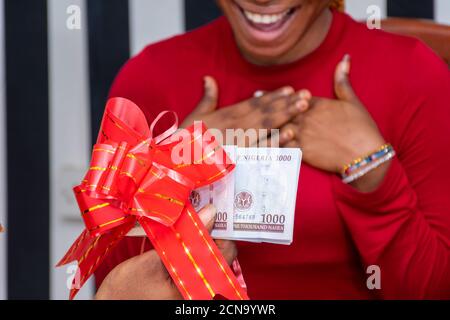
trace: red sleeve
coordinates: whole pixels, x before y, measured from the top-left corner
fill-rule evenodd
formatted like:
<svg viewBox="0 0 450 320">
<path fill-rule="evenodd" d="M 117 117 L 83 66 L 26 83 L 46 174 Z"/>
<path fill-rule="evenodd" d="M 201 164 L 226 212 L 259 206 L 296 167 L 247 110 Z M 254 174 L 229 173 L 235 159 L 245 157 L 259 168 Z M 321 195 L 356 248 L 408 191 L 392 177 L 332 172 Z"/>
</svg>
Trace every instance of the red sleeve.
<svg viewBox="0 0 450 320">
<path fill-rule="evenodd" d="M 388 299 L 409 298 L 450 298 L 450 73 L 447 66 L 422 44 L 418 43 L 410 61 L 410 74 L 403 75 L 406 85 L 399 83 L 400 90 L 397 94 L 399 103 L 398 118 L 391 120 L 396 129 L 395 146 L 398 157 L 392 161 L 390 168 L 381 186 L 373 193 L 361 193 L 349 186 L 345 185 L 336 177 L 333 183 L 337 205 L 343 219 L 348 228 L 365 266 L 378 265 L 381 271 L 381 292 L 383 297 Z"/>
</svg>

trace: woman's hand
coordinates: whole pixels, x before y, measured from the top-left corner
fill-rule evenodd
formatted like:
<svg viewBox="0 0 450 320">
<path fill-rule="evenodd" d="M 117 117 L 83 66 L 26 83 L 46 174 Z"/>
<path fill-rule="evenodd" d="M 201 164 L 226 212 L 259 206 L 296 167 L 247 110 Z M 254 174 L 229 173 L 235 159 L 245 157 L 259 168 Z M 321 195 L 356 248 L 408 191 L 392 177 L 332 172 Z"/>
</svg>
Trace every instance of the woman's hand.
<svg viewBox="0 0 450 320">
<path fill-rule="evenodd" d="M 343 167 L 355 159 L 370 153 L 383 145 L 385 141 L 371 116 L 354 92 L 348 78 L 350 67 L 350 59 L 347 54 L 336 68 L 335 77 L 335 93 L 339 100 L 334 100 L 316 97 L 312 97 L 310 93 L 306 90 L 301 91 L 302 101 L 307 107 L 296 119 L 282 128 L 281 132 L 280 145 L 287 147 L 300 147 L 303 152 L 303 158 L 305 162 L 317 168 L 334 173 L 340 173 Z M 362 191 L 369 191 L 375 188 L 382 180 L 386 171 L 386 166 L 381 166 L 380 168 L 357 180 L 353 185 Z"/>
<path fill-rule="evenodd" d="M 95 298 L 101 300 L 151 300 L 155 299 L 162 300 L 169 300 L 183 299 L 155 250 L 149 251 L 125 261 L 114 268 L 105 279 L 98 290 Z M 216 244 L 230 266 L 237 255 L 237 250 L 234 242 L 225 240 L 216 240 Z M 215 208 L 209 205 L 202 209 L 199 213 L 200 218 L 208 230 L 212 230 L 216 212 Z"/>
<path fill-rule="evenodd" d="M 292 87 L 284 87 L 272 92 L 267 92 L 263 95 L 259 97 L 254 97 L 234 105 L 216 110 L 219 91 L 216 81 L 211 77 L 207 76 L 204 80 L 205 84 L 205 93 L 203 98 L 194 111 L 186 118 L 181 127 L 186 127 L 190 125 L 195 121 L 203 121 L 209 129 L 219 129 L 225 138 L 225 129 L 243 129 L 244 131 L 248 129 L 267 129 L 270 135 L 270 129 L 279 129 L 285 124 L 294 119 L 301 111 L 301 99 Z M 248 135 L 250 139 L 246 145 L 253 145 L 258 142 Z M 258 131 L 257 137 L 261 139 L 267 138 L 267 136 L 261 136 Z"/>
</svg>

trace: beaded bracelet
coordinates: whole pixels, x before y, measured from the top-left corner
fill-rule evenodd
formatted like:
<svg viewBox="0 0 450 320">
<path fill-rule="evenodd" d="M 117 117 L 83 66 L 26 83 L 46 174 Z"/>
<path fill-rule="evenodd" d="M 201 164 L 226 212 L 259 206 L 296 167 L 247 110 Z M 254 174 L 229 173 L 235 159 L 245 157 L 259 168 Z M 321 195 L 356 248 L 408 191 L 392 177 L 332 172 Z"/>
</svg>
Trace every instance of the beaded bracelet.
<svg viewBox="0 0 450 320">
<path fill-rule="evenodd" d="M 382 164 L 390 160 L 395 156 L 395 152 L 391 144 L 385 144 L 378 149 L 372 153 L 364 157 L 356 159 L 351 163 L 345 166 L 344 167 L 341 174 L 343 182 L 348 184 L 363 176 L 378 167 Z"/>
</svg>

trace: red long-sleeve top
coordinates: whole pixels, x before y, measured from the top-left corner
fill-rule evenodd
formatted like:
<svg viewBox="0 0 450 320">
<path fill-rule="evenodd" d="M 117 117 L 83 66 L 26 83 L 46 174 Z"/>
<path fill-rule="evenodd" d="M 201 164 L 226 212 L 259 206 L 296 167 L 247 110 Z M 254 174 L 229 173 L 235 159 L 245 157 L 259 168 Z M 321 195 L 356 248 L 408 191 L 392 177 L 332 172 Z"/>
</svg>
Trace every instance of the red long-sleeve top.
<svg viewBox="0 0 450 320">
<path fill-rule="evenodd" d="M 297 89 L 307 88 L 316 96 L 334 98 L 333 75 L 336 66 L 346 52 L 352 56 L 351 81 L 355 91 L 376 122 L 386 141 L 392 143 L 398 155 L 393 161 L 383 183 L 376 191 L 365 194 L 343 184 L 338 176 L 302 164 L 298 192 L 293 243 L 289 246 L 266 244 L 238 243 L 239 258 L 248 287 L 249 296 L 254 299 L 299 299 L 450 298 L 450 73 L 448 67 L 431 50 L 418 40 L 368 29 L 345 14 L 334 12 L 332 26 L 325 40 L 315 51 L 299 61 L 286 65 L 265 67 L 253 65 L 242 57 L 236 45 L 230 25 L 224 17 L 202 28 L 149 46 L 125 65 L 113 85 L 110 95 L 129 98 L 141 107 L 150 121 L 160 112 L 167 109 L 175 110 L 182 119 L 193 110 L 203 95 L 203 77 L 210 74 L 217 80 L 220 91 L 219 108 L 225 107 L 249 98 L 258 90 L 273 90 L 288 84 Z M 96 273 L 98 285 L 113 267 L 124 260 L 139 253 L 141 240 L 127 237 L 116 249 Z M 367 289 L 367 278 L 373 273 L 366 270 L 372 264 L 380 267 L 381 289 Z"/>
</svg>

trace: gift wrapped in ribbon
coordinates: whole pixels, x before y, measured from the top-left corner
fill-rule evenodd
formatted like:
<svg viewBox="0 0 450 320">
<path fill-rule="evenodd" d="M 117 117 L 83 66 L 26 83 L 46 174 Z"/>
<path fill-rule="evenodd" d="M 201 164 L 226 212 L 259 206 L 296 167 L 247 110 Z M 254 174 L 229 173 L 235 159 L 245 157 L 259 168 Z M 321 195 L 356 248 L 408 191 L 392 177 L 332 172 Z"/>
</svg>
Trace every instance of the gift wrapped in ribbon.
<svg viewBox="0 0 450 320">
<path fill-rule="evenodd" d="M 246 292 L 241 286 L 191 205 L 189 201 L 189 195 L 192 190 L 212 183 L 228 174 L 234 167 L 221 146 L 210 137 L 206 148 L 204 138 L 207 131 L 203 124 L 198 128 L 192 126 L 183 130 L 182 140 L 179 134 L 176 114 L 169 112 L 162 112 L 149 127 L 141 110 L 132 102 L 123 98 L 114 98 L 108 101 L 103 118 L 97 142 L 94 146 L 90 167 L 83 181 L 74 191 L 86 227 L 57 266 L 61 266 L 76 260 L 79 267 L 79 277 L 75 277 L 70 294 L 70 300 L 74 298 L 79 289 L 114 248 L 138 222 L 143 228 L 179 290 L 185 299 L 211 299 L 218 295 L 231 299 L 248 299 Z M 171 113 L 175 119 L 174 125 L 159 136 L 153 138 L 153 131 L 158 120 Z M 175 148 L 184 152 L 183 159 L 190 158 L 189 163 L 174 161 Z"/>
</svg>

